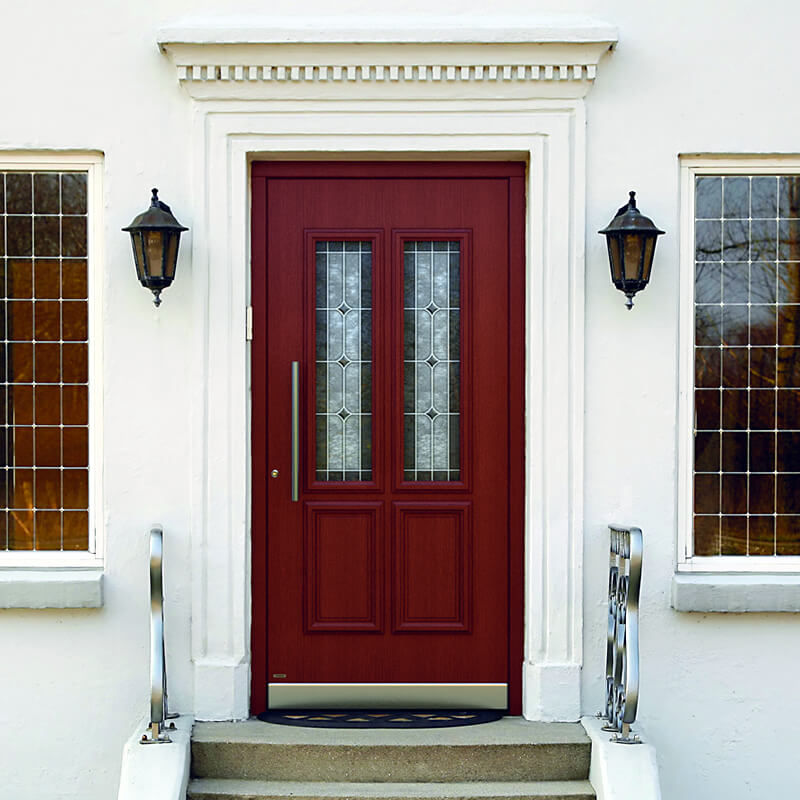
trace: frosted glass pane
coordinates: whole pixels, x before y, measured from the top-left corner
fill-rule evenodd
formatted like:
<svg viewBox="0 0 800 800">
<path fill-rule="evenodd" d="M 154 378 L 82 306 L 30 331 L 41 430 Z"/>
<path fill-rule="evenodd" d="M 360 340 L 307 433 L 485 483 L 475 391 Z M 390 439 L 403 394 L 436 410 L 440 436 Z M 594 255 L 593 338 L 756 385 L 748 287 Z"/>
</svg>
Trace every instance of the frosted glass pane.
<svg viewBox="0 0 800 800">
<path fill-rule="evenodd" d="M 372 479 L 371 418 L 371 306 L 372 254 L 370 242 L 321 241 L 316 244 L 316 363 L 316 479 L 322 481 L 360 481 Z"/>
<path fill-rule="evenodd" d="M 459 415 L 460 399 L 459 367 L 460 348 L 460 243 L 448 241 L 405 242 L 404 256 L 404 478 L 411 481 L 460 481 Z"/>
</svg>

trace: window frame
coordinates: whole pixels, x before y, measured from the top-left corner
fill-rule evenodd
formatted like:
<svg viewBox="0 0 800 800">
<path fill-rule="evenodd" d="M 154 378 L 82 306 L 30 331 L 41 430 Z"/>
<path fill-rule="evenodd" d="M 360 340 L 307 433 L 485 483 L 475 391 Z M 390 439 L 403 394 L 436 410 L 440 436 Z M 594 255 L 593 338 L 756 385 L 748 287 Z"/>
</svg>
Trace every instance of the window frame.
<svg viewBox="0 0 800 800">
<path fill-rule="evenodd" d="M 699 176 L 738 175 L 752 176 L 782 174 L 800 175 L 800 155 L 713 155 L 680 155 L 680 204 L 679 369 L 678 416 L 678 526 L 676 561 L 677 571 L 684 573 L 800 573 L 800 556 L 749 556 L 697 556 L 693 554 L 694 405 L 695 247 L 695 178 Z"/>
<path fill-rule="evenodd" d="M 103 196 L 103 155 L 98 152 L 0 151 L 0 171 L 61 172 L 78 171 L 87 173 L 87 237 L 88 331 L 89 371 L 88 375 L 89 395 L 88 423 L 89 433 L 89 516 L 88 549 L 83 551 L 0 551 L 0 570 L 7 568 L 102 568 L 104 563 L 105 545 L 103 532 L 102 418 L 102 277 L 100 266 L 103 262 L 103 232 L 101 215 Z"/>
</svg>

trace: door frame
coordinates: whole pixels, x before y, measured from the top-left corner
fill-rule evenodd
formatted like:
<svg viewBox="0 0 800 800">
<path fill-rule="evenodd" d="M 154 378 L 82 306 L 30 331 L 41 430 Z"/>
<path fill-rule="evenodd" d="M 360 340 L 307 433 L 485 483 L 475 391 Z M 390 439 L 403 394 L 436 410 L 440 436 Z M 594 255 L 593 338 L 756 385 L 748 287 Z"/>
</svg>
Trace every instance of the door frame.
<svg viewBox="0 0 800 800">
<path fill-rule="evenodd" d="M 252 491 L 252 547 L 251 714 L 267 709 L 268 608 L 266 587 L 268 527 L 266 368 L 269 346 L 267 334 L 267 278 L 270 266 L 267 259 L 267 183 L 271 178 L 506 178 L 508 188 L 509 418 L 508 513 L 509 513 L 507 576 L 508 576 L 508 713 L 518 715 L 522 713 L 522 674 L 518 666 L 523 662 L 523 624 L 524 624 L 525 216 L 524 215 L 526 163 L 522 161 L 251 161 L 251 267 L 250 268 L 253 329 L 255 333 L 251 342 L 251 432 L 252 475 L 262 475 L 267 492 Z M 306 264 L 300 264 L 301 276 L 306 270 Z"/>
<path fill-rule="evenodd" d="M 194 674 L 181 683 L 195 690 L 182 701 L 198 719 L 217 720 L 246 718 L 249 710 L 251 606 L 249 345 L 245 335 L 249 288 L 250 226 L 249 162 L 254 159 L 526 160 L 526 442 L 525 503 L 523 713 L 530 720 L 576 720 L 581 714 L 583 646 L 583 452 L 586 189 L 586 120 L 584 100 L 618 34 L 612 25 L 566 20 L 543 27 L 527 16 L 498 25 L 486 19 L 466 28 L 457 17 L 436 26 L 375 23 L 365 32 L 362 19 L 344 16 L 336 19 L 336 30 L 314 31 L 309 27 L 229 28 L 223 23 L 161 29 L 158 42 L 188 98 L 193 130 L 188 142 L 192 187 L 184 273 L 191 296 L 192 363 L 188 372 L 192 387 L 190 477 L 191 527 L 191 636 L 177 668 Z M 361 45 L 352 43 L 352 30 L 360 30 Z M 586 691 L 597 683 L 587 675 Z"/>
</svg>

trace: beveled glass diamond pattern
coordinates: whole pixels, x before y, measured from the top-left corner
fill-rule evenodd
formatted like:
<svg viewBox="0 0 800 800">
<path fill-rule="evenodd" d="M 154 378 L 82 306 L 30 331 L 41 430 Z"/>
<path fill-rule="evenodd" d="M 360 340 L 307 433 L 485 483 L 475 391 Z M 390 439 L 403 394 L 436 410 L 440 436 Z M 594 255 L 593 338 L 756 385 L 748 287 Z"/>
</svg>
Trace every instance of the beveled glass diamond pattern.
<svg viewBox="0 0 800 800">
<path fill-rule="evenodd" d="M 371 410 L 372 249 L 369 241 L 318 241 L 315 248 L 316 266 L 316 479 L 320 481 L 364 481 L 372 479 Z"/>
<path fill-rule="evenodd" d="M 460 481 L 460 243 L 456 241 L 409 241 L 404 244 L 404 479 L 410 481 Z"/>
</svg>

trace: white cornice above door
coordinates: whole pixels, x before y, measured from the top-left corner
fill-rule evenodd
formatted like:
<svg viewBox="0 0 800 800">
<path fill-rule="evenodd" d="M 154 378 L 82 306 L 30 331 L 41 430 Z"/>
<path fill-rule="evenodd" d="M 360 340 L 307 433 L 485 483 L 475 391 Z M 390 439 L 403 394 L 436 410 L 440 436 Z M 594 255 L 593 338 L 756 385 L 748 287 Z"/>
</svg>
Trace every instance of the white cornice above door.
<svg viewBox="0 0 800 800">
<path fill-rule="evenodd" d="M 600 58 L 617 43 L 617 31 L 612 25 L 573 17 L 463 17 L 393 18 L 340 17 L 310 21 L 293 18 L 176 25 L 159 30 L 158 43 L 176 67 L 178 79 L 195 99 L 274 99 L 366 97 L 378 99 L 457 97 L 532 98 L 583 98 L 595 78 Z"/>
</svg>

